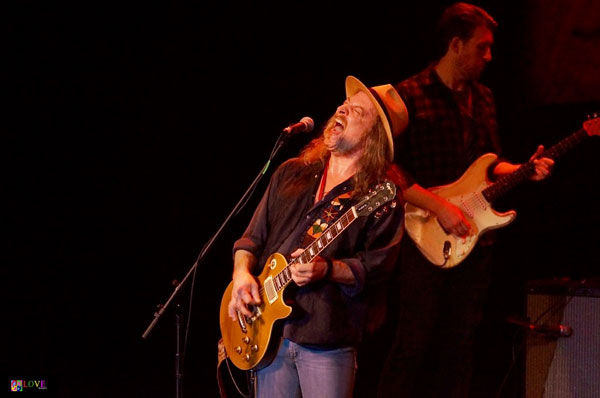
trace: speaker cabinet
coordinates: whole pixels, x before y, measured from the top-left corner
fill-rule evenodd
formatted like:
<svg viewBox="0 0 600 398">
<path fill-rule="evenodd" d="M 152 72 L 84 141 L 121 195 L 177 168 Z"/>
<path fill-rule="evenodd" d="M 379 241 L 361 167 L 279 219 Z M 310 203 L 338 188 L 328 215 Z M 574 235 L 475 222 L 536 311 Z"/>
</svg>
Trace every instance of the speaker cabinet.
<svg viewBox="0 0 600 398">
<path fill-rule="evenodd" d="M 572 330 L 571 336 L 556 336 L 558 334 L 529 332 L 526 338 L 525 393 L 527 398 L 571 398 L 600 397 L 600 280 L 578 281 L 544 280 L 531 282 L 528 287 L 527 302 L 527 316 L 531 324 L 544 325 L 551 329 L 556 329 L 561 325 Z"/>
</svg>

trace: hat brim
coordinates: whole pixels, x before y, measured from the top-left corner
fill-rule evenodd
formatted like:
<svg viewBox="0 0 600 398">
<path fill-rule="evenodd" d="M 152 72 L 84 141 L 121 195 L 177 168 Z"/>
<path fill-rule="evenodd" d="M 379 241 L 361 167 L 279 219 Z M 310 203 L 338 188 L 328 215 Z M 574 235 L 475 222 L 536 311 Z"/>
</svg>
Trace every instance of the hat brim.
<svg viewBox="0 0 600 398">
<path fill-rule="evenodd" d="M 389 117 L 384 107 L 380 104 L 379 99 L 374 96 L 370 89 L 359 80 L 353 76 L 347 76 L 345 83 L 346 95 L 348 97 L 352 96 L 359 92 L 365 92 L 375 107 L 381 119 L 386 132 L 389 146 L 390 155 L 393 160 L 394 154 L 394 146 L 392 129 L 389 121 Z"/>
</svg>

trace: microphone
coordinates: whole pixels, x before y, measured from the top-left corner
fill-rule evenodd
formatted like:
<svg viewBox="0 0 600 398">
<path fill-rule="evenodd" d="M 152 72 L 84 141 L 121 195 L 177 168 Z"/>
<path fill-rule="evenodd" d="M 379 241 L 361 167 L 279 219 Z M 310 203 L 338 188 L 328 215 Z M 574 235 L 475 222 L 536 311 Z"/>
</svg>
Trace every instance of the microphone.
<svg viewBox="0 0 600 398">
<path fill-rule="evenodd" d="M 561 324 L 551 325 L 543 325 L 531 323 L 530 322 L 514 318 L 515 317 L 509 317 L 505 320 L 509 323 L 517 325 L 530 331 L 550 337 L 569 337 L 572 335 L 573 331 L 572 327 L 566 326 Z"/>
<path fill-rule="evenodd" d="M 292 135 L 298 133 L 311 132 L 314 127 L 314 122 L 312 118 L 308 117 L 303 117 L 299 122 L 291 125 L 283 129 L 282 132 L 288 135 Z"/>
<path fill-rule="evenodd" d="M 563 337 L 569 337 L 572 335 L 573 331 L 572 327 L 567 326 L 559 324 L 555 325 L 538 325 L 529 323 L 526 327 L 531 331 L 551 337 L 556 337 L 554 338 Z"/>
</svg>

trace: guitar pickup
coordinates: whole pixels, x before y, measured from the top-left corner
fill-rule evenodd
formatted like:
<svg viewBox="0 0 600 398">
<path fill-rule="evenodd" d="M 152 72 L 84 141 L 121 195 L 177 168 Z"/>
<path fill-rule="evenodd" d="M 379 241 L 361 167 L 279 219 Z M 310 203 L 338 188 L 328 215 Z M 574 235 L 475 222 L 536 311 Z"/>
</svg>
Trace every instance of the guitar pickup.
<svg viewBox="0 0 600 398">
<path fill-rule="evenodd" d="M 274 285 L 273 277 L 269 275 L 269 277 L 265 279 L 264 286 L 264 290 L 267 300 L 269 304 L 273 304 L 278 298 L 277 290 L 276 289 Z"/>
</svg>

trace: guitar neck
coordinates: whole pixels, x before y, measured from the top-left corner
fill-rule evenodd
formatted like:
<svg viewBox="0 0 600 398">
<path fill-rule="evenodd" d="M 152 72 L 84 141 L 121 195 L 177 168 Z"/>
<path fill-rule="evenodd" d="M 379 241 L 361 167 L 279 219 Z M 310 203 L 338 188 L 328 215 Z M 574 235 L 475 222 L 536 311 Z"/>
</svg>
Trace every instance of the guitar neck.
<svg viewBox="0 0 600 398">
<path fill-rule="evenodd" d="M 274 282 L 274 286 L 277 291 L 281 290 L 291 282 L 292 278 L 290 266 L 298 262 L 302 264 L 311 262 L 334 240 L 353 222 L 357 219 L 358 216 L 355 209 L 355 206 L 353 206 L 337 220 L 323 232 L 321 236 L 308 245 L 301 255 L 293 260 L 277 274 L 273 276 Z"/>
<path fill-rule="evenodd" d="M 535 173 L 535 168 L 533 160 L 523 164 L 514 172 L 501 177 L 497 181 L 486 188 L 481 192 L 487 201 L 491 203 L 499 197 L 530 177 Z M 585 129 L 583 128 L 568 136 L 550 148 L 544 151 L 541 157 L 547 157 L 556 160 L 570 150 L 576 146 L 589 136 Z"/>
</svg>

